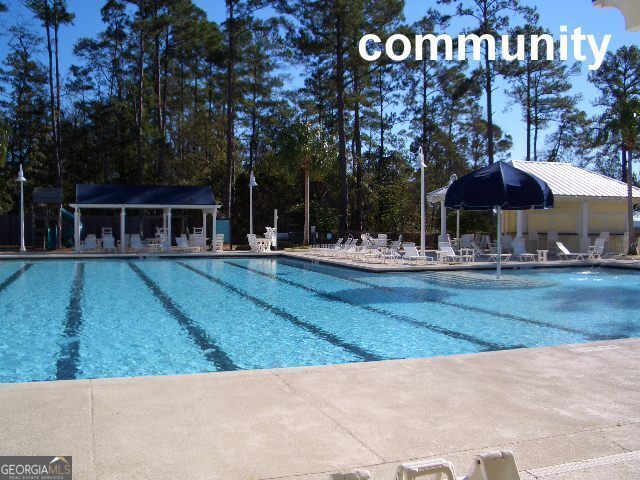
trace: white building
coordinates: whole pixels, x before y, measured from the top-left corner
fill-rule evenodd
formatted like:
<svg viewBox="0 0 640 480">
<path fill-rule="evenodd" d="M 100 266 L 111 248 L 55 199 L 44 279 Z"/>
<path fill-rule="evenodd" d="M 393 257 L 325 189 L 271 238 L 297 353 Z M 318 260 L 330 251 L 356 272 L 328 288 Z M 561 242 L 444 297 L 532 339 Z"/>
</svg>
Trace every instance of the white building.
<svg viewBox="0 0 640 480">
<path fill-rule="evenodd" d="M 519 238 L 526 238 L 529 250 L 547 246 L 547 232 L 557 232 L 561 241 L 572 250 L 587 251 L 601 232 L 610 232 L 610 241 L 608 247 L 611 251 L 624 251 L 628 248 L 627 227 L 627 185 L 623 182 L 592 171 L 581 168 L 569 163 L 513 161 L 513 166 L 536 176 L 548 184 L 554 194 L 555 208 L 547 210 L 503 211 L 503 231 Z M 447 187 L 429 193 L 428 200 L 432 203 L 439 203 L 443 208 Z M 640 189 L 634 187 L 633 194 L 634 205 L 640 203 Z M 441 224 L 442 235 L 447 224 Z"/>
</svg>

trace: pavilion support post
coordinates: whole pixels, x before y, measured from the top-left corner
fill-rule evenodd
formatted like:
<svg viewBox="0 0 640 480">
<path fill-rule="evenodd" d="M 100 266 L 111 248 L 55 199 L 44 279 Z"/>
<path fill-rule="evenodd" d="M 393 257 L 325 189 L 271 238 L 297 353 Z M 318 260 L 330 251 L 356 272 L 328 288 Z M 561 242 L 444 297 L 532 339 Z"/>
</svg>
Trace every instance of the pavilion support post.
<svg viewBox="0 0 640 480">
<path fill-rule="evenodd" d="M 582 219 L 581 223 L 580 242 L 580 251 L 584 252 L 588 251 L 590 246 L 590 242 L 588 234 L 589 230 L 589 207 L 587 201 L 583 201 L 582 206 Z"/>
<path fill-rule="evenodd" d="M 502 247 L 501 243 L 502 231 L 502 210 L 500 206 L 496 207 L 497 219 L 497 229 L 496 250 L 497 258 L 496 256 L 497 264 L 497 269 L 496 276 L 499 281 L 501 279 L 502 257 Z"/>
<path fill-rule="evenodd" d="M 125 208 L 122 206 L 120 214 L 120 249 L 121 253 L 125 254 L 127 250 L 126 233 L 126 217 Z"/>
<path fill-rule="evenodd" d="M 167 248 L 171 248 L 172 246 L 172 210 L 169 208 L 166 213 L 166 219 L 167 231 L 166 229 L 167 237 Z"/>
<path fill-rule="evenodd" d="M 207 242 L 207 215 L 208 215 L 207 211 L 203 210 L 202 212 L 203 216 L 202 227 L 203 225 L 203 236 L 202 243 L 203 241 L 202 247 L 203 251 L 206 250 Z"/>
<path fill-rule="evenodd" d="M 520 210 L 516 210 L 516 238 L 519 239 L 523 239 L 524 237 L 524 211 Z"/>
<path fill-rule="evenodd" d="M 216 252 L 217 238 L 217 207 L 215 207 L 212 211 L 212 231 L 211 235 L 212 241 L 212 249 L 214 253 Z"/>
<path fill-rule="evenodd" d="M 445 205 L 445 201 L 443 198 L 440 203 L 441 226 L 441 233 L 439 241 L 446 242 L 447 240 L 447 214 Z"/>
<path fill-rule="evenodd" d="M 81 212 L 80 208 L 76 207 L 74 213 L 74 252 L 79 253 L 81 249 L 81 227 L 80 229 L 81 223 Z"/>
<path fill-rule="evenodd" d="M 167 225 L 167 209 L 163 209 L 163 222 L 162 226 L 165 231 L 166 231 Z"/>
</svg>

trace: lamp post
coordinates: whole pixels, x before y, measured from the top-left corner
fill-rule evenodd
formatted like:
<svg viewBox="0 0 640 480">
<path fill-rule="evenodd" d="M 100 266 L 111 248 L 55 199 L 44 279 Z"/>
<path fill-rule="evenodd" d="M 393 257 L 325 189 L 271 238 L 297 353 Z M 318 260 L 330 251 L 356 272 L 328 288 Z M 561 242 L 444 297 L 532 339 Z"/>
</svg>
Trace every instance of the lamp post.
<svg viewBox="0 0 640 480">
<path fill-rule="evenodd" d="M 252 170 L 250 173 L 250 179 L 249 183 L 250 191 L 250 220 L 249 233 L 252 234 L 254 233 L 253 226 L 253 188 L 258 186 L 254 175 Z"/>
<path fill-rule="evenodd" d="M 460 240 L 460 211 L 459 208 L 456 212 L 456 238 Z M 458 178 L 456 174 L 452 174 L 449 181 L 449 186 L 451 186 Z"/>
<path fill-rule="evenodd" d="M 417 157 L 416 167 L 419 167 L 421 172 L 421 195 L 420 208 L 421 214 L 420 237 L 420 241 L 421 251 L 424 252 L 425 251 L 426 235 L 426 216 L 425 193 L 425 174 L 424 170 L 426 166 L 424 162 L 424 157 L 423 148 L 419 146 Z"/>
<path fill-rule="evenodd" d="M 23 188 L 26 181 L 23 171 L 22 164 L 20 164 L 18 175 L 16 179 L 17 182 L 20 183 L 20 252 L 26 252 L 25 244 L 24 231 L 24 201 Z"/>
</svg>

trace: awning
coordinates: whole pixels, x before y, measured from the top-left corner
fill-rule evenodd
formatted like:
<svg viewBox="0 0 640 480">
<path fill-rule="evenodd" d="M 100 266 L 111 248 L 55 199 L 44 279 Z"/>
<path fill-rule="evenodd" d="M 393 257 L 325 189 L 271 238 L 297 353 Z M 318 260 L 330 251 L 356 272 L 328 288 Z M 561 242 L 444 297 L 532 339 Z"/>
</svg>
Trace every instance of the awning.
<svg viewBox="0 0 640 480">
<path fill-rule="evenodd" d="M 117 185 L 77 184 L 76 189 L 76 204 L 71 205 L 76 208 L 117 208 L 160 209 L 164 208 L 187 209 L 204 209 L 217 207 L 211 187 L 205 186 L 133 186 Z"/>
</svg>

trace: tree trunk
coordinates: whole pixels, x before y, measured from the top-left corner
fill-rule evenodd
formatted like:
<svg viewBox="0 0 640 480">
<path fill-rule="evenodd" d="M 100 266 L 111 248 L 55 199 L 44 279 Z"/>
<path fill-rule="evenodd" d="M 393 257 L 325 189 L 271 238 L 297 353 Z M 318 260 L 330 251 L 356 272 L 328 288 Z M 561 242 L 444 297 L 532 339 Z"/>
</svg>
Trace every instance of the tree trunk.
<svg viewBox="0 0 640 480">
<path fill-rule="evenodd" d="M 250 166 L 249 170 L 252 172 L 257 148 L 257 100 L 258 96 L 257 89 L 257 81 L 254 81 L 252 91 L 251 123 L 251 132 L 249 146 L 249 160 Z M 257 73 L 254 67 L 254 79 L 257 79 Z"/>
<path fill-rule="evenodd" d="M 529 161 L 531 160 L 531 124 L 532 120 L 531 109 L 531 60 L 529 60 L 527 64 L 527 83 L 526 90 L 527 88 L 526 97 L 526 137 L 526 160 Z"/>
<path fill-rule="evenodd" d="M 488 57 L 488 54 L 485 54 L 486 83 L 487 119 L 487 140 L 488 158 L 489 164 L 494 164 L 494 134 L 493 123 L 492 100 L 492 89 L 491 66 L 491 62 Z M 485 49 L 488 48 L 485 41 Z"/>
<path fill-rule="evenodd" d="M 622 162 L 621 169 L 621 179 L 623 182 L 627 182 L 627 151 L 626 146 L 622 145 L 621 156 Z"/>
<path fill-rule="evenodd" d="M 384 100 L 383 83 L 383 79 L 382 66 L 378 71 L 378 90 L 380 106 L 379 107 L 379 120 L 380 124 L 379 131 L 379 166 L 382 166 L 384 155 L 384 147 L 385 149 L 384 140 Z"/>
<path fill-rule="evenodd" d="M 166 152 L 167 148 L 166 135 L 167 115 L 168 89 L 169 61 L 169 31 L 168 27 L 165 36 L 165 48 L 163 62 L 163 68 L 161 88 L 161 109 L 160 118 L 161 124 L 160 135 L 161 133 L 160 156 L 161 167 L 163 170 L 166 166 Z"/>
<path fill-rule="evenodd" d="M 139 0 L 138 5 L 140 16 L 140 21 L 137 64 L 138 74 L 136 118 L 137 129 L 136 136 L 137 182 L 142 185 L 144 179 L 144 166 L 142 150 L 143 125 L 144 93 L 144 29 L 143 20 L 144 22 L 143 4 L 142 0 Z"/>
<path fill-rule="evenodd" d="M 44 12 L 45 26 L 47 41 L 46 45 L 48 56 L 48 77 L 50 96 L 51 133 L 52 137 L 54 161 L 56 176 L 56 183 L 59 188 L 61 185 L 62 174 L 57 143 L 57 135 L 56 128 L 57 124 L 56 120 L 56 116 L 53 67 L 53 55 L 50 28 L 51 26 L 50 9 L 49 10 L 48 0 L 43 0 L 44 6 Z"/>
<path fill-rule="evenodd" d="M 630 147 L 628 150 L 627 175 L 627 188 L 628 192 L 627 205 L 628 210 L 627 215 L 628 228 L 629 246 L 628 254 L 634 255 L 637 253 L 636 248 L 631 246 L 637 243 L 636 242 L 633 214 L 633 182 L 632 159 L 632 150 Z"/>
<path fill-rule="evenodd" d="M 58 160 L 58 168 L 59 174 L 58 183 L 58 187 L 62 189 L 63 183 L 63 177 L 64 173 L 63 162 L 61 147 L 61 88 L 59 64 L 59 44 L 58 35 L 59 29 L 58 6 L 57 1 L 54 1 L 53 15 L 54 39 L 54 50 L 55 66 L 56 88 L 56 136 L 55 141 Z M 61 229 L 61 224 L 59 221 L 59 226 Z M 60 235 L 58 239 L 60 243 Z"/>
<path fill-rule="evenodd" d="M 154 69 L 155 121 L 158 134 L 159 147 L 156 174 L 157 177 L 162 180 L 164 175 L 164 135 L 162 123 L 162 104 L 161 81 L 160 38 L 160 31 L 158 30 L 159 10 L 158 1 L 154 0 L 154 19 L 156 23 L 154 35 Z"/>
<path fill-rule="evenodd" d="M 360 118 L 360 89 L 359 85 L 358 72 L 356 72 L 354 76 L 354 93 L 355 97 L 354 108 L 354 135 L 355 153 L 356 175 L 356 191 L 357 214 L 356 216 L 357 228 L 359 232 L 363 232 L 364 209 L 363 186 L 362 144 Z"/>
<path fill-rule="evenodd" d="M 344 97 L 344 56 L 342 24 L 342 16 L 340 12 L 336 12 L 336 76 L 337 110 L 338 119 L 339 175 L 341 199 L 339 222 L 339 228 L 342 236 L 346 238 L 348 229 L 348 188 L 346 171 L 347 169 L 346 158 L 345 119 L 344 110 L 345 106 Z"/>
<path fill-rule="evenodd" d="M 533 112 L 534 116 L 533 123 L 534 134 L 533 143 L 533 155 L 534 161 L 538 161 L 537 147 L 538 143 L 539 122 L 538 113 L 538 99 L 537 94 L 534 99 L 534 103 Z"/>
<path fill-rule="evenodd" d="M 309 245 L 310 235 L 310 171 L 307 167 L 304 171 L 304 179 L 305 189 L 304 196 L 305 194 L 304 219 L 304 237 L 303 241 L 304 245 Z"/>
<path fill-rule="evenodd" d="M 226 81 L 227 91 L 226 99 L 227 117 L 226 162 L 227 160 L 226 185 L 227 216 L 230 221 L 232 217 L 233 189 L 234 165 L 233 149 L 234 145 L 234 63 L 234 12 L 235 0 L 227 0 L 229 10 L 228 15 L 228 27 L 227 77 Z"/>
</svg>

